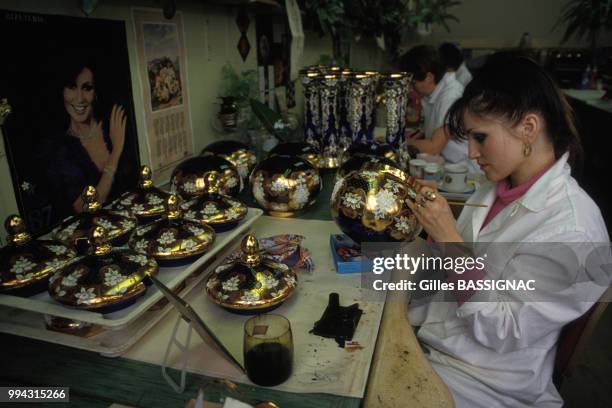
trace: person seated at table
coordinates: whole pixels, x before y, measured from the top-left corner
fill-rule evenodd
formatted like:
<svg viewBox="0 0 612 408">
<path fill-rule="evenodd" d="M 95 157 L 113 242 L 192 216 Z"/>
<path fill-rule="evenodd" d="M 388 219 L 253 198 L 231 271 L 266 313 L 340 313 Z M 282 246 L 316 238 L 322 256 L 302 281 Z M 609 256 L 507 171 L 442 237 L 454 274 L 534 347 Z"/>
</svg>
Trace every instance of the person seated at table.
<svg viewBox="0 0 612 408">
<path fill-rule="evenodd" d="M 599 208 L 571 175 L 571 166 L 578 159 L 581 149 L 572 111 L 567 101 L 551 78 L 538 64 L 524 57 L 498 56 L 486 64 L 449 111 L 449 127 L 458 138 L 469 140 L 470 158 L 476 159 L 490 182 L 482 184 L 467 202 L 483 204 L 487 207 L 465 207 L 456 222 L 447 201 L 430 184 L 421 188 L 414 201 L 408 202 L 426 232 L 449 251 L 450 243 L 472 242 L 487 243 L 487 252 L 504 245 L 500 252 L 505 261 L 493 267 L 469 270 L 458 276 L 454 271 L 446 272 L 447 282 L 461 279 L 476 282 L 493 277 L 533 279 L 538 291 L 526 293 L 504 290 L 480 291 L 453 291 L 453 302 L 437 302 L 439 293 L 419 304 L 409 306 L 409 317 L 412 324 L 420 327 L 418 338 L 430 348 L 429 358 L 434 368 L 450 389 L 457 407 L 560 407 L 563 402 L 552 381 L 556 347 L 561 328 L 586 313 L 610 283 L 600 286 L 591 281 L 576 281 L 580 267 L 571 259 L 584 261 L 597 243 L 609 243 L 609 236 Z M 553 298 L 539 297 L 551 292 Z M 564 243 L 558 247 L 549 243 Z"/>
<path fill-rule="evenodd" d="M 424 121 L 424 134 L 412 134 L 406 143 L 415 147 L 422 153 L 427 153 L 433 155 L 442 155 L 447 162 L 455 163 L 468 162 L 468 146 L 466 140 L 452 139 L 445 126 L 445 118 L 449 108 L 463 94 L 463 87 L 455 78 L 455 74 L 451 72 L 446 72 L 437 50 L 431 46 L 421 45 L 411 49 L 401 57 L 400 68 L 412 74 L 412 86 L 422 98 L 422 110 Z M 472 163 L 469 167 L 470 172 L 477 172 L 477 167 Z"/>
<path fill-rule="evenodd" d="M 447 72 L 454 72 L 456 80 L 465 87 L 472 79 L 472 75 L 465 63 L 463 54 L 458 46 L 452 43 L 445 42 L 441 44 L 438 50 L 440 54 L 442 62 L 445 67 Z"/>
</svg>

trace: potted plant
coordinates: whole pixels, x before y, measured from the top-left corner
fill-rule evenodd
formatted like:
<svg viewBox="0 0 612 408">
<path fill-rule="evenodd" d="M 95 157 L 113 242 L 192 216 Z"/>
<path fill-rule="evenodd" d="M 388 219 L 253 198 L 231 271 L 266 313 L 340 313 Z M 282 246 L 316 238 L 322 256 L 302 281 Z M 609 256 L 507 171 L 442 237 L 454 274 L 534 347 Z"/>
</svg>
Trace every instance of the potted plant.
<svg viewBox="0 0 612 408">
<path fill-rule="evenodd" d="M 612 0 L 569 0 L 564 7 L 562 15 L 554 27 L 556 27 L 561 24 L 566 24 L 566 29 L 562 41 L 563 43 L 574 36 L 579 39 L 587 37 L 593 50 L 596 48 L 601 33 L 612 29 Z"/>
<path fill-rule="evenodd" d="M 449 20 L 459 22 L 458 18 L 448 12 L 449 8 L 460 4 L 461 2 L 457 0 L 416 0 L 414 10 L 411 11 L 411 14 L 408 18 L 408 24 L 414 28 L 415 28 L 418 34 L 423 36 L 431 34 L 433 25 L 436 24 L 442 25 L 449 33 L 451 28 L 447 25 Z"/>
<path fill-rule="evenodd" d="M 238 74 L 231 64 L 227 63 L 222 68 L 221 81 L 219 91 L 219 97 L 221 99 L 230 97 L 234 100 L 238 110 L 238 126 L 246 124 L 247 128 L 252 129 L 258 127 L 259 123 L 252 113 L 249 99 L 256 96 L 258 91 L 257 80 L 257 74 L 255 70 L 246 70 Z"/>
</svg>

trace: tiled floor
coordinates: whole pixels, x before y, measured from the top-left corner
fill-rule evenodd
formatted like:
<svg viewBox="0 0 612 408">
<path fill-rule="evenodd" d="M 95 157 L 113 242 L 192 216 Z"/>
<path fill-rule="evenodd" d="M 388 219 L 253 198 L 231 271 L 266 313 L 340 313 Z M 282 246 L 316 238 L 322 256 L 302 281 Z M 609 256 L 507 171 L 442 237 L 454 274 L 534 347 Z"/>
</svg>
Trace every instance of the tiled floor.
<svg viewBox="0 0 612 408">
<path fill-rule="evenodd" d="M 582 360 L 572 377 L 564 381 L 561 388 L 561 394 L 565 401 L 567 407 L 587 407 L 591 408 L 612 407 L 612 304 L 606 310 L 586 347 Z"/>
</svg>

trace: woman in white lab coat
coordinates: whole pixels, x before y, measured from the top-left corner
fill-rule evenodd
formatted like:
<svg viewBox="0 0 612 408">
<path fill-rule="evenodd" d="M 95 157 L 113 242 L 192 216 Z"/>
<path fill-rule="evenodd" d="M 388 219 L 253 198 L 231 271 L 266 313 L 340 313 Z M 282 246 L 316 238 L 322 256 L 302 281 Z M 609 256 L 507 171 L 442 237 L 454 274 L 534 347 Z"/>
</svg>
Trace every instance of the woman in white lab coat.
<svg viewBox="0 0 612 408">
<path fill-rule="evenodd" d="M 494 58 L 475 78 L 449 112 L 449 127 L 456 136 L 469 139 L 470 158 L 478 161 L 488 180 L 474 193 L 469 202 L 487 204 L 486 208 L 466 206 L 456 222 L 445 199 L 431 186 L 423 187 L 419 195 L 410 205 L 430 237 L 437 242 L 477 242 L 480 246 L 490 243 L 509 243 L 488 246 L 496 255 L 496 264 L 503 267 L 468 272 L 463 277 L 475 281 L 492 278 L 534 279 L 537 284 L 556 288 L 546 302 L 538 302 L 540 293 L 532 293 L 533 301 L 509 291 L 458 291 L 454 302 L 439 302 L 441 293 L 421 305 L 408 307 L 411 324 L 421 327 L 417 335 L 430 349 L 429 360 L 452 392 L 457 407 L 559 407 L 563 402 L 552 382 L 556 343 L 562 327 L 585 313 L 607 288 L 577 277 L 579 266 L 597 243 L 609 243 L 609 237 L 599 209 L 570 174 L 570 165 L 578 156 L 580 144 L 569 105 L 550 77 L 533 61 L 519 57 Z M 457 279 L 456 273 L 449 273 L 449 280 Z"/>
</svg>

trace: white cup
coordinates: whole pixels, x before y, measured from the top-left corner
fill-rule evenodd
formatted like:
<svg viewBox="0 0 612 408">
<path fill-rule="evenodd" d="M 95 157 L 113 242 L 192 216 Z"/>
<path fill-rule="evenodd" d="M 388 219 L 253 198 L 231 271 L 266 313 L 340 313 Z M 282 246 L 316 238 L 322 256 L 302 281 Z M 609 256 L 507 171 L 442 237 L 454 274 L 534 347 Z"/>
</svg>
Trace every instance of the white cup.
<svg viewBox="0 0 612 408">
<path fill-rule="evenodd" d="M 429 163 L 424 167 L 424 172 L 423 179 L 428 180 L 437 181 L 435 182 L 440 182 L 441 178 L 441 174 L 440 167 L 435 163 Z"/>
<path fill-rule="evenodd" d="M 409 171 L 410 175 L 418 179 L 422 179 L 424 176 L 424 169 L 427 163 L 425 160 L 419 159 L 412 159 L 409 163 Z"/>
<path fill-rule="evenodd" d="M 449 163 L 444 166 L 445 173 L 444 178 L 444 184 L 443 186 L 444 190 L 451 192 L 457 192 L 457 193 L 466 191 L 468 188 L 467 180 L 467 176 L 468 170 L 467 165 L 458 163 L 459 164 L 451 164 Z"/>
</svg>

